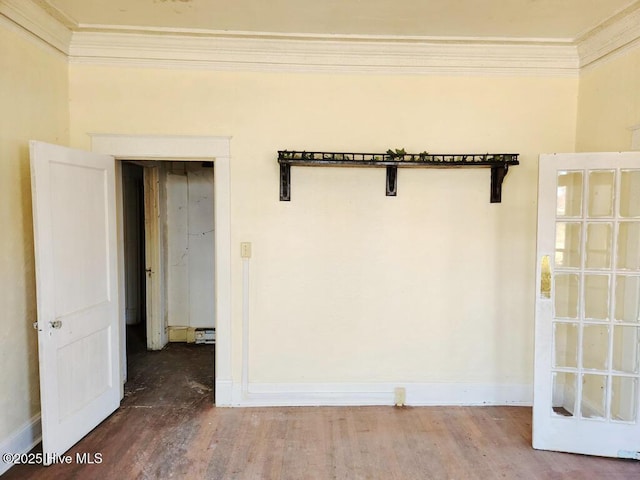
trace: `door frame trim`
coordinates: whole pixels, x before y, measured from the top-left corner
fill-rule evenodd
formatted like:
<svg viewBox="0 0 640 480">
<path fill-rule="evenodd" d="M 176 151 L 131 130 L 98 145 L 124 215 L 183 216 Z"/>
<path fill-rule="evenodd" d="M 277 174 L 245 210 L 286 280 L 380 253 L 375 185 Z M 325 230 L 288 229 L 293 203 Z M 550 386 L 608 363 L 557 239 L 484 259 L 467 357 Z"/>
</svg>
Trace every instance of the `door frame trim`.
<svg viewBox="0 0 640 480">
<path fill-rule="evenodd" d="M 163 294 L 163 287 L 166 283 L 162 259 L 163 255 L 162 226 L 160 219 L 160 192 L 159 184 L 160 180 L 159 169 L 157 165 L 143 167 L 144 208 L 145 250 L 144 260 L 145 264 L 146 308 L 146 345 L 148 350 L 161 350 L 168 342 L 165 313 L 166 309 L 166 298 Z"/>
<path fill-rule="evenodd" d="M 119 277 L 119 289 L 122 293 L 124 288 L 123 265 L 124 259 L 123 244 L 120 240 L 122 223 L 121 178 L 118 174 L 120 161 L 124 160 L 189 161 L 214 161 L 214 189 L 215 243 L 214 290 L 216 317 L 215 382 L 215 404 L 219 406 L 231 406 L 231 258 L 230 197 L 230 136 L 129 135 L 111 134 L 89 134 L 91 138 L 91 151 L 99 153 L 104 153 L 114 156 L 116 160 L 116 177 L 118 198 L 116 204 L 119 229 L 118 255 L 120 272 Z M 121 347 L 121 376 L 123 385 L 126 377 L 126 356 L 125 349 Z M 125 321 L 123 296 L 121 295 L 120 316 L 121 326 Z M 121 345 L 125 345 L 124 328 L 121 334 Z"/>
</svg>

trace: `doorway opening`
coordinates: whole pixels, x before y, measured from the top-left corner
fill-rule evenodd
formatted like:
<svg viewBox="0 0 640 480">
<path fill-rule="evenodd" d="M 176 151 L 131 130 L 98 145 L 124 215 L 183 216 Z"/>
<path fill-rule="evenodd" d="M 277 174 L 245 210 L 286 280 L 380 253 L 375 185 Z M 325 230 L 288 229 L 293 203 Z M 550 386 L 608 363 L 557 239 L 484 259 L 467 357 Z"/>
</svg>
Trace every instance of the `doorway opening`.
<svg viewBox="0 0 640 480">
<path fill-rule="evenodd" d="M 213 162 L 122 160 L 121 166 L 125 317 L 126 331 L 126 379 L 123 406 L 142 406 L 191 404 L 202 399 L 209 401 L 214 392 L 215 366 L 214 245 Z"/>
<path fill-rule="evenodd" d="M 231 241 L 230 175 L 231 153 L 231 136 L 134 135 L 112 134 L 95 134 L 90 134 L 92 152 L 106 154 L 116 159 L 116 189 L 121 200 L 122 179 L 120 172 L 123 161 L 164 161 L 181 160 L 195 162 L 213 162 L 215 173 L 214 177 L 215 211 L 215 286 L 213 294 L 215 305 L 216 324 L 215 353 L 215 404 L 219 406 L 230 406 L 241 401 L 234 396 L 234 384 L 231 373 L 232 356 L 231 351 Z M 124 302 L 120 303 L 120 342 L 119 351 L 121 382 L 122 386 L 127 376 L 125 351 L 126 347 Z M 119 297 L 124 299 L 124 262 L 123 243 L 121 237 L 118 243 L 119 272 L 118 285 Z M 119 201 L 116 207 L 118 225 L 122 226 L 122 205 Z M 149 317 L 149 305 L 158 303 L 147 298 L 147 317 Z M 151 289 L 152 295 L 160 295 L 160 289 Z M 147 187 L 153 187 L 154 182 L 145 183 Z M 147 338 L 152 332 L 155 338 L 156 332 L 147 331 Z M 161 337 L 164 332 L 160 331 L 157 336 Z M 121 399 L 125 389 L 121 388 Z M 155 259 L 158 255 L 152 252 Z M 149 256 L 148 250 L 144 255 Z"/>
<path fill-rule="evenodd" d="M 145 237 L 144 204 L 144 167 L 138 164 L 130 162 L 122 162 L 123 224 L 125 267 L 125 314 L 126 336 L 126 348 L 128 357 L 135 352 L 147 350 L 146 306 Z"/>
</svg>

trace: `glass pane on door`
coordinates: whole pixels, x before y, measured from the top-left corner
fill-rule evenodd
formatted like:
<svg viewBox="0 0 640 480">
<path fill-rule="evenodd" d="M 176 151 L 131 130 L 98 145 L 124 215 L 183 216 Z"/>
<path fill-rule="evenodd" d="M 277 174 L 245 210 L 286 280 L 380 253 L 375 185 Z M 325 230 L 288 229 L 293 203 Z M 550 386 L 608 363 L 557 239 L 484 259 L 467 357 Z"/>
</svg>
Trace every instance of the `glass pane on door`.
<svg viewBox="0 0 640 480">
<path fill-rule="evenodd" d="M 638 401 L 637 397 L 638 393 L 638 378 L 628 377 L 613 376 L 612 381 L 611 410 L 611 419 L 614 421 L 635 422 L 637 414 L 636 410 Z"/>
<path fill-rule="evenodd" d="M 579 324 L 574 323 L 554 322 L 554 343 L 555 347 L 554 358 L 554 367 L 565 367 L 576 368 L 578 365 L 578 350 L 579 328 Z"/>
<path fill-rule="evenodd" d="M 616 279 L 615 292 L 615 310 L 614 317 L 616 321 L 636 323 L 640 322 L 640 277 L 634 276 L 619 275 Z"/>
<path fill-rule="evenodd" d="M 577 222 L 557 222 L 556 227 L 556 239 L 555 262 L 557 267 L 578 268 L 581 266 L 581 238 L 582 224 Z"/>
<path fill-rule="evenodd" d="M 639 362 L 640 355 L 639 354 L 639 327 L 631 326 L 620 326 L 616 325 L 613 329 L 613 353 L 612 357 L 613 365 L 613 369 L 617 372 L 636 374 L 640 373 Z"/>
<path fill-rule="evenodd" d="M 593 269 L 609 269 L 611 265 L 613 223 L 587 223 L 586 244 L 586 268 Z"/>
<path fill-rule="evenodd" d="M 617 243 L 617 266 L 619 269 L 632 270 L 640 270 L 640 222 L 620 222 Z"/>
<path fill-rule="evenodd" d="M 558 217 L 582 217 L 582 199 L 583 195 L 582 191 L 583 175 L 582 171 L 567 171 L 558 173 L 557 182 L 557 207 L 556 209 Z"/>
<path fill-rule="evenodd" d="M 575 274 L 556 274 L 554 278 L 555 300 L 555 314 L 556 318 L 561 318 L 578 319 L 579 286 L 579 275 Z"/>
<path fill-rule="evenodd" d="M 584 305 L 584 318 L 594 320 L 607 320 L 609 311 L 609 275 L 585 275 Z"/>
<path fill-rule="evenodd" d="M 582 357 L 582 368 L 587 369 L 603 370 L 607 369 L 609 346 L 609 327 L 605 325 L 590 325 L 588 324 L 583 326 Z"/>
<path fill-rule="evenodd" d="M 620 216 L 627 218 L 640 217 L 640 170 L 622 170 L 621 173 L 620 198 Z"/>
<path fill-rule="evenodd" d="M 584 374 L 582 378 L 581 413 L 581 417 L 595 419 L 604 419 L 605 415 L 606 389 L 606 385 L 607 377 L 603 375 Z"/>
<path fill-rule="evenodd" d="M 614 171 L 590 171 L 589 176 L 588 213 L 589 218 L 605 217 L 609 217 L 613 216 L 614 186 Z"/>
<path fill-rule="evenodd" d="M 575 373 L 565 372 L 553 372 L 552 405 L 553 412 L 558 415 L 565 416 L 573 416 L 575 409 L 576 389 L 576 382 L 577 378 Z"/>
</svg>

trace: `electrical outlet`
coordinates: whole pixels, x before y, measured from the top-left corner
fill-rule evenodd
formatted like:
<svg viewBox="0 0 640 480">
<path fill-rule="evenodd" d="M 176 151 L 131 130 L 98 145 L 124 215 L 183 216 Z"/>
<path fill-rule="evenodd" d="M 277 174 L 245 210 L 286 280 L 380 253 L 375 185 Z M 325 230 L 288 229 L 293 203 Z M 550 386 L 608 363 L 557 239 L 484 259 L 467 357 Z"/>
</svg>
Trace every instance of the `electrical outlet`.
<svg viewBox="0 0 640 480">
<path fill-rule="evenodd" d="M 395 406 L 396 406 L 400 407 L 405 405 L 406 401 L 406 389 L 403 387 L 396 387 L 394 390 L 394 400 Z"/>
<path fill-rule="evenodd" d="M 241 254 L 241 258 L 251 258 L 251 242 L 241 242 L 240 247 Z"/>
</svg>

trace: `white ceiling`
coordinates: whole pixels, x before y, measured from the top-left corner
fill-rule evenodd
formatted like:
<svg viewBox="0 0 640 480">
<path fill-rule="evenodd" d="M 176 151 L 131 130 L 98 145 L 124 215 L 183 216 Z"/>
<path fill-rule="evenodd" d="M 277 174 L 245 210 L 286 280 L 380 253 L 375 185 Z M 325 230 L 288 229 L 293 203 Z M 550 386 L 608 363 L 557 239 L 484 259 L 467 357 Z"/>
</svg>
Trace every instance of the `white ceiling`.
<svg viewBox="0 0 640 480">
<path fill-rule="evenodd" d="M 640 0 L 38 0 L 40 4 L 55 10 L 58 17 L 63 17 L 73 29 L 93 28 L 98 25 L 110 28 L 135 27 L 148 27 L 160 29 L 227 31 L 288 34 L 315 34 L 450 37 L 482 37 L 560 39 L 574 39 L 589 31 L 620 11 L 640 4 Z"/>
</svg>

